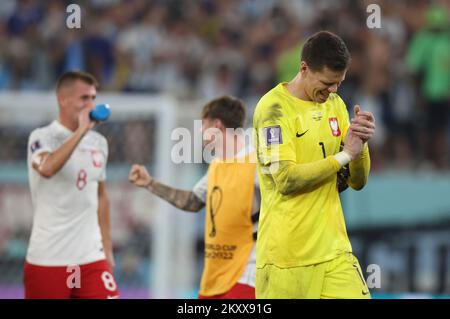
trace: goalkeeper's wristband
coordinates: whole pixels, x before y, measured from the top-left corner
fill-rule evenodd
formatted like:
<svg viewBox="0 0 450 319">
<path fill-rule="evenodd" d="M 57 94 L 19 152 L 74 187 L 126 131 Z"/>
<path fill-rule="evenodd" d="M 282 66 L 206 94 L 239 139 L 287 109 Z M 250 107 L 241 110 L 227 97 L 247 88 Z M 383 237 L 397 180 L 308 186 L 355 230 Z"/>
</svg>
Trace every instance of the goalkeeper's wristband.
<svg viewBox="0 0 450 319">
<path fill-rule="evenodd" d="M 343 151 L 340 152 L 334 155 L 334 158 L 337 160 L 341 167 L 345 166 L 346 165 L 351 162 L 351 157 L 347 152 Z"/>
</svg>

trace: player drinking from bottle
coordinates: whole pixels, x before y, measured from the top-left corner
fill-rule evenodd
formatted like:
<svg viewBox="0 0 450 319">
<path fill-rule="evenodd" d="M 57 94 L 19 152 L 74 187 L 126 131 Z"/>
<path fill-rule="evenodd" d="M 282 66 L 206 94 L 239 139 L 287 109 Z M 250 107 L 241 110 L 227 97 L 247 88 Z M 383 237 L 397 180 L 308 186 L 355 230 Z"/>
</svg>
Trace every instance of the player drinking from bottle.
<svg viewBox="0 0 450 319">
<path fill-rule="evenodd" d="M 28 148 L 28 165 L 29 181 L 34 212 L 33 226 L 25 263 L 24 272 L 25 298 L 57 298 L 61 299 L 76 298 L 117 298 L 119 294 L 112 272 L 114 264 L 110 234 L 109 202 L 105 185 L 108 148 L 106 138 L 91 129 L 97 124 L 88 115 L 93 108 L 98 86 L 96 79 L 90 74 L 73 70 L 62 75 L 58 81 L 56 91 L 60 117 L 47 126 L 34 130 L 29 137 Z"/>
</svg>

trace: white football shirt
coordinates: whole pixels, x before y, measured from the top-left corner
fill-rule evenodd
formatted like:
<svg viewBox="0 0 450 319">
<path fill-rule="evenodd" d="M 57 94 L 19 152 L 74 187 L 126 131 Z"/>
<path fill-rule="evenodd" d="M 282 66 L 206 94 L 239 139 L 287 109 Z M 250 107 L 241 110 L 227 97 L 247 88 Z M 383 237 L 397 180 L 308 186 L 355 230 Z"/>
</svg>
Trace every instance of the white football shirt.
<svg viewBox="0 0 450 319">
<path fill-rule="evenodd" d="M 50 125 L 34 130 L 30 135 L 28 143 L 28 172 L 34 215 L 32 231 L 26 259 L 31 264 L 49 266 L 81 265 L 105 259 L 98 220 L 98 182 L 106 180 L 106 167 L 108 152 L 107 140 L 100 134 L 90 130 L 82 139 L 64 166 L 54 175 L 48 179 L 41 176 L 32 166 L 32 163 L 40 153 L 54 151 L 70 137 L 73 133 L 57 121 L 53 121 Z"/>
</svg>

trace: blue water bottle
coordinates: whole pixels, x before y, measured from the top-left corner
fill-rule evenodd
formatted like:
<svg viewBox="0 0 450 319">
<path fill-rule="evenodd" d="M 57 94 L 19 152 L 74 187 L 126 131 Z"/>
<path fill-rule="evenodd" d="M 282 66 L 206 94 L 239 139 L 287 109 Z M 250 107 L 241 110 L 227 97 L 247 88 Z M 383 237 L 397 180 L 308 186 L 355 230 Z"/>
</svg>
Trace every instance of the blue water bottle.
<svg viewBox="0 0 450 319">
<path fill-rule="evenodd" d="M 89 115 L 91 119 L 91 120 L 96 121 L 102 122 L 107 120 L 109 117 L 111 113 L 109 104 L 98 104 L 98 106 L 97 104 L 93 110 L 92 109 Z"/>
</svg>

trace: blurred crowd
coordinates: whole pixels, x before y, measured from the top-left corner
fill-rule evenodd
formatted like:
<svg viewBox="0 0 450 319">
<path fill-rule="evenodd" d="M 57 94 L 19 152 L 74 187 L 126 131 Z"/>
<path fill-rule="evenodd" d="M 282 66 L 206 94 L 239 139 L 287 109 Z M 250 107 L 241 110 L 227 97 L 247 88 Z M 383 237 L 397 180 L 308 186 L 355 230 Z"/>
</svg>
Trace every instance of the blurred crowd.
<svg viewBox="0 0 450 319">
<path fill-rule="evenodd" d="M 436 169 L 445 170 L 449 168 L 450 66 L 450 38 L 449 23 L 450 1 L 409 0 L 405 1 L 345 0 L 341 1 L 315 0 L 95 0 L 77 1 L 81 8 L 81 29 L 69 29 L 66 25 L 66 6 L 73 1 L 4 0 L 0 9 L 0 89 L 27 90 L 51 90 L 57 78 L 64 70 L 81 69 L 91 72 L 99 79 L 103 90 L 154 93 L 166 92 L 177 96 L 181 99 L 207 99 L 223 94 L 232 94 L 243 98 L 249 105 L 249 118 L 258 99 L 279 82 L 289 80 L 297 73 L 302 42 L 314 32 L 325 29 L 335 32 L 342 37 L 350 49 L 353 60 L 346 79 L 339 91 L 350 111 L 356 103 L 375 114 L 378 126 L 376 135 L 371 145 L 373 170 L 396 169 Z M 373 2 L 381 7 L 381 28 L 369 29 L 366 23 L 370 14 L 366 9 Z"/>
<path fill-rule="evenodd" d="M 109 146 L 108 163 L 113 164 L 153 163 L 154 163 L 154 155 L 155 149 L 153 146 L 155 143 L 155 118 L 148 117 L 139 120 L 113 121 L 109 121 L 98 126 L 96 130 L 107 137 Z M 0 141 L 2 141 L 2 149 L 0 153 L 0 162 L 7 162 L 11 163 L 21 161 L 25 161 L 27 157 L 27 144 L 30 132 L 37 127 L 25 126 L 9 125 L 7 126 L 0 126 Z M 49 123 L 40 123 L 40 126 L 44 126 Z"/>
</svg>

